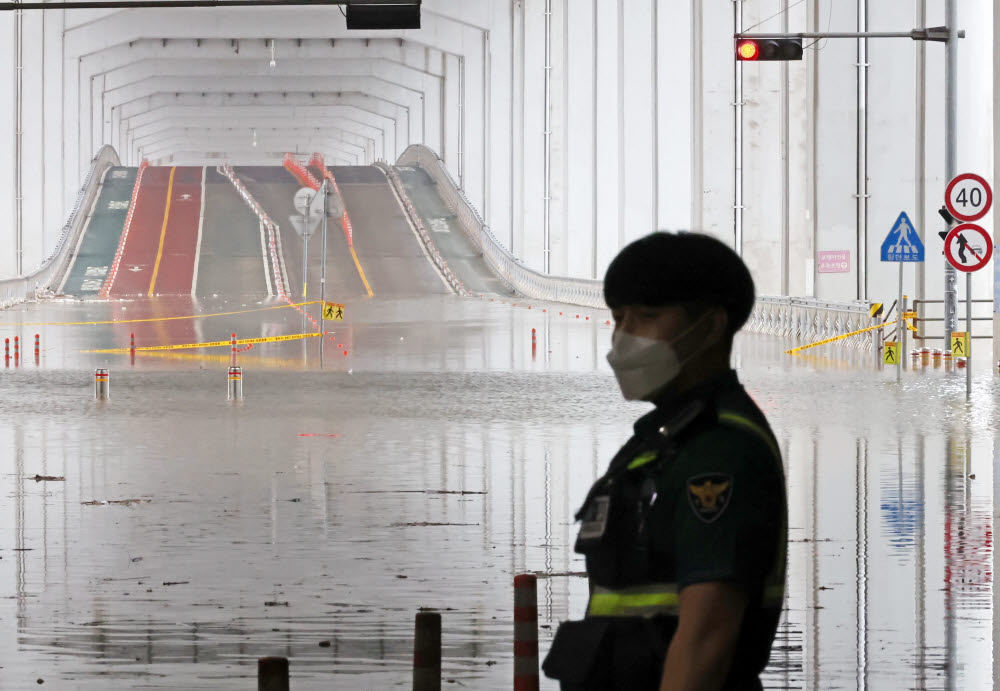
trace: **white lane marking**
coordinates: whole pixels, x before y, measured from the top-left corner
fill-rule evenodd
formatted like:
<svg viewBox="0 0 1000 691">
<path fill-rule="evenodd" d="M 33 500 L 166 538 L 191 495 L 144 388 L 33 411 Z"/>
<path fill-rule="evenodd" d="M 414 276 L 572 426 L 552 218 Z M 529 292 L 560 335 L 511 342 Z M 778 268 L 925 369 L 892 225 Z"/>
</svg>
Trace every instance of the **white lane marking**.
<svg viewBox="0 0 1000 691">
<path fill-rule="evenodd" d="M 201 196 L 201 202 L 198 229 L 198 233 L 193 275 L 192 280 L 191 295 L 195 296 L 197 287 L 200 259 L 200 253 L 202 241 L 205 212 L 207 171 L 206 167 L 202 167 Z M 190 195 L 181 195 L 184 196 L 190 197 Z"/>
<path fill-rule="evenodd" d="M 111 168 L 109 167 L 104 172 L 101 178 L 100 185 L 96 193 L 87 217 L 85 225 L 77 241 L 71 260 L 68 265 L 56 292 L 61 294 L 77 260 L 82 243 L 89 229 L 97 203 L 100 198 L 107 175 Z M 85 290 L 81 286 L 81 291 Z"/>
<path fill-rule="evenodd" d="M 263 264 L 268 296 L 273 296 L 272 285 L 270 275 L 267 246 L 265 235 L 264 223 L 259 219 L 259 224 L 261 247 Z"/>
</svg>

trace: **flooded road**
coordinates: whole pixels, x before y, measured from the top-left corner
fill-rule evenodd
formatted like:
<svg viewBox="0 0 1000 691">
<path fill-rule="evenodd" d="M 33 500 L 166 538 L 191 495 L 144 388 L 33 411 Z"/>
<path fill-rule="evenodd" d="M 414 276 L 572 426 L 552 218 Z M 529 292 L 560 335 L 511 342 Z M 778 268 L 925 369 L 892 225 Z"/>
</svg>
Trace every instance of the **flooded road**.
<svg viewBox="0 0 1000 691">
<path fill-rule="evenodd" d="M 421 606 L 442 610 L 444 678 L 465 689 L 509 689 L 512 685 L 512 576 L 538 572 L 542 655 L 560 618 L 581 616 L 587 594 L 582 562 L 572 551 L 572 514 L 646 406 L 622 402 L 604 357 L 611 336 L 606 314 L 570 307 L 435 296 L 348 304 L 346 322 L 330 324 L 320 370 L 318 339 L 256 345 L 241 355 L 245 399 L 238 405 L 225 401 L 229 349 L 140 352 L 133 367 L 128 355 L 81 352 L 126 346 L 133 332 L 140 347 L 309 332 L 297 311 L 267 304 L 174 299 L 105 303 L 52 302 L 0 313 L 0 337 L 42 338 L 42 354 L 0 374 L 0 689 L 92 689 L 253 689 L 258 656 L 289 656 L 294 689 L 381 689 L 410 687 L 413 617 Z M 973 401 L 965 403 L 964 374 L 906 372 L 899 386 L 892 371 L 875 372 L 870 353 L 826 346 L 793 359 L 775 337 L 740 336 L 733 359 L 745 385 L 770 418 L 785 457 L 789 487 L 790 539 L 787 608 L 765 680 L 766 688 L 988 689 L 993 679 L 993 508 L 997 381 L 986 354 L 976 359 Z M 243 314 L 130 324 L 13 326 L 17 324 L 151 318 L 238 311 Z M 93 401 L 93 369 L 111 369 L 111 401 Z M 539 344 L 532 358 L 531 329 Z"/>
</svg>

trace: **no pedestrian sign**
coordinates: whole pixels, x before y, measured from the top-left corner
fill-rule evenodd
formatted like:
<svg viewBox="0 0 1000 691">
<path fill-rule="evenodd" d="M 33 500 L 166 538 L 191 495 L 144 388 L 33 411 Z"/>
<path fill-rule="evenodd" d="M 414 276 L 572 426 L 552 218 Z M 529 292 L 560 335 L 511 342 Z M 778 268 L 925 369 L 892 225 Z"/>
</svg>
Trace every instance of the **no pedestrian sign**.
<svg viewBox="0 0 1000 691">
<path fill-rule="evenodd" d="M 957 270 L 969 273 L 983 268 L 991 259 L 993 251 L 993 242 L 988 232 L 980 226 L 970 223 L 964 223 L 953 228 L 946 237 L 944 250 L 947 260 Z"/>
</svg>

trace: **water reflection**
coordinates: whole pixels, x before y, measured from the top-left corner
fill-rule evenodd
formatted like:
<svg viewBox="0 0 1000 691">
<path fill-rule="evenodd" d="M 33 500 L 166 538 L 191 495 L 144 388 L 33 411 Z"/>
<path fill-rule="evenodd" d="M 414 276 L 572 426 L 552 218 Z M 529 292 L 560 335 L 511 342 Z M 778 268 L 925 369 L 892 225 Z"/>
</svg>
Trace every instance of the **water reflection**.
<svg viewBox="0 0 1000 691">
<path fill-rule="evenodd" d="M 559 620 L 582 613 L 587 591 L 581 560 L 573 552 L 573 513 L 644 407 L 620 402 L 602 356 L 608 333 L 602 323 L 474 301 L 433 300 L 370 305 L 339 333 L 353 355 L 316 372 L 318 350 L 298 345 L 250 353 L 244 406 L 229 406 L 213 355 L 191 354 L 191 359 L 139 358 L 134 370 L 114 380 L 111 402 L 100 409 L 89 400 L 88 355 L 46 355 L 50 362 L 0 378 L 0 618 L 0 658 L 12 689 L 44 676 L 77 688 L 179 688 L 222 688 L 250 684 L 257 656 L 275 654 L 291 657 L 297 688 L 356 688 L 405 686 L 409 678 L 413 613 L 421 606 L 444 611 L 446 677 L 470 688 L 509 688 L 511 673 L 511 578 L 516 572 L 538 572 L 543 652 Z M 830 349 L 807 359 L 785 357 L 776 338 L 740 338 L 736 360 L 748 389 L 772 419 L 787 464 L 790 522 L 788 601 L 765 680 L 767 688 L 989 688 L 992 681 L 993 382 L 979 381 L 981 413 L 969 408 L 943 372 L 911 373 L 900 387 L 890 372 L 872 372 L 869 353 Z M 174 342 L 224 337 L 231 326 L 205 321 L 174 329 L 166 322 L 148 335 Z M 269 316 L 270 323 L 244 333 L 287 332 L 286 317 Z M 128 336 L 116 327 L 92 340 L 115 344 Z M 67 342 L 83 348 L 87 335 L 68 331 Z M 530 328 L 538 330 L 537 356 L 531 358 Z M 64 481 L 34 481 L 34 475 L 66 477 Z M 86 502 L 149 500 L 129 505 Z"/>
</svg>

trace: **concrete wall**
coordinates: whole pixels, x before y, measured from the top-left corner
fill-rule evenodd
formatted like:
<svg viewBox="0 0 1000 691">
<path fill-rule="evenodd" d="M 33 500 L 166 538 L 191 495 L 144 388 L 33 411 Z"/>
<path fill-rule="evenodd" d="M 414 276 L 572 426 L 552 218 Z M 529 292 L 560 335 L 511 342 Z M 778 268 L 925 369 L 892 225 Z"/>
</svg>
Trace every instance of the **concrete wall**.
<svg viewBox="0 0 1000 691">
<path fill-rule="evenodd" d="M 0 118 L 0 243 L 23 252 L 0 252 L 0 276 L 29 270 L 50 250 L 94 151 L 105 142 L 115 145 L 126 163 L 273 162 L 285 151 L 322 151 L 333 163 L 358 164 L 395 157 L 412 142 L 434 147 L 501 240 L 529 264 L 559 274 L 598 278 L 621 245 L 656 228 L 705 230 L 736 246 L 751 265 L 762 293 L 890 300 L 896 291 L 896 267 L 878 262 L 879 244 L 900 210 L 909 212 L 929 247 L 926 267 L 907 267 L 907 293 L 939 298 L 943 286 L 937 213 L 943 191 L 943 46 L 901 39 L 825 40 L 809 44 L 802 62 L 734 64 L 732 35 L 738 26 L 756 31 L 899 30 L 943 24 L 943 0 L 878 3 L 868 0 L 745 0 L 734 2 L 639 0 L 425 0 L 421 31 L 348 33 L 338 7 L 30 12 L 0 14 L 0 33 L 14 38 L 0 46 L 0 89 L 24 126 L 18 137 L 15 118 Z M 959 168 L 990 174 L 993 162 L 992 2 L 962 0 L 959 23 L 969 33 L 961 47 Z M 818 250 L 849 250 L 852 270 L 846 273 L 817 273 Z M 976 297 L 992 297 L 991 279 L 983 271 L 975 280 Z M 18 213 L 17 176 L 23 191 Z"/>
</svg>

